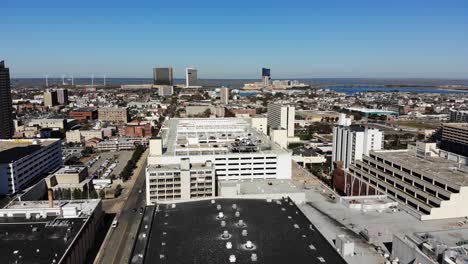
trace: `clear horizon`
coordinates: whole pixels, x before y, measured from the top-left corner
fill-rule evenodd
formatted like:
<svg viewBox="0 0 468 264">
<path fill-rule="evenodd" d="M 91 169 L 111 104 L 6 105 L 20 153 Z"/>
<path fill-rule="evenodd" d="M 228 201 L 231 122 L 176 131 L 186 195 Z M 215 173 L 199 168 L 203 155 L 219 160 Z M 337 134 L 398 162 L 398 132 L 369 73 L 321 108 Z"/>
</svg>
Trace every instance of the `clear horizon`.
<svg viewBox="0 0 468 264">
<path fill-rule="evenodd" d="M 153 66 L 173 66 L 175 78 L 183 79 L 185 67 L 197 67 L 199 79 L 258 79 L 262 67 L 271 68 L 273 79 L 336 78 L 405 79 L 468 79 L 468 15 L 468 1 L 407 1 L 399 0 L 384 2 L 367 0 L 359 1 L 308 1 L 304 0 L 278 1 L 218 1 L 210 0 L 199 2 L 182 0 L 176 1 L 141 1 L 134 3 L 123 1 L 99 2 L 84 0 L 73 4 L 56 0 L 41 2 L 28 0 L 3 2 L 1 12 L 3 20 L 2 36 L 6 36 L 0 43 L 0 60 L 5 60 L 13 78 L 43 78 L 47 75 L 52 76 L 104 76 L 111 78 L 151 78 Z"/>
</svg>

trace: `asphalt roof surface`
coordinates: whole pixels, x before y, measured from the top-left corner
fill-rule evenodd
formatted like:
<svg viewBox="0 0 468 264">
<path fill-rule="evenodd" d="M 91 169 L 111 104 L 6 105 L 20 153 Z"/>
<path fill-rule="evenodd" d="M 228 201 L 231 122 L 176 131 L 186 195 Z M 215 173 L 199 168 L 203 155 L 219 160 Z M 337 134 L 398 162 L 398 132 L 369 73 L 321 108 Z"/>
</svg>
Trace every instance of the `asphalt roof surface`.
<svg viewBox="0 0 468 264">
<path fill-rule="evenodd" d="M 143 258 L 143 263 L 198 263 L 208 264 L 229 263 L 229 257 L 233 254 L 236 258 L 236 263 L 264 263 L 273 264 L 330 263 L 335 264 L 346 263 L 335 250 L 294 204 L 288 200 L 274 200 L 270 202 L 266 200 L 242 199 L 216 199 L 214 204 L 209 200 L 179 203 L 174 208 L 170 205 L 159 205 L 159 209 L 154 215 L 148 239 L 143 239 L 148 242 Z M 230 235 L 228 239 L 221 238 L 225 229 Z M 247 241 L 253 242 L 253 248 L 249 249 L 245 247 Z M 246 225 L 242 227 L 237 224 L 241 218 Z M 226 247 L 227 241 L 232 243 L 231 250 Z M 252 260 L 252 253 L 257 254 L 257 261 Z M 224 218 L 217 217 L 219 212 L 223 212 Z M 225 228 L 221 226 L 221 220 L 226 222 Z M 243 229 L 248 231 L 246 237 L 242 233 Z M 236 210 L 241 214 L 238 218 L 235 214 Z M 217 205 L 221 205 L 222 209 L 218 210 Z M 237 205 L 237 209 L 233 209 L 233 204 Z"/>
<path fill-rule="evenodd" d="M 80 218 L 72 218 L 70 219 L 62 219 L 55 222 L 61 224 L 61 226 L 46 226 L 46 222 L 38 222 L 33 220 L 29 222 L 19 221 L 15 223 L 0 223 L 0 263 L 52 263 L 54 258 L 57 264 L 68 248 L 84 223 L 84 220 Z"/>
</svg>

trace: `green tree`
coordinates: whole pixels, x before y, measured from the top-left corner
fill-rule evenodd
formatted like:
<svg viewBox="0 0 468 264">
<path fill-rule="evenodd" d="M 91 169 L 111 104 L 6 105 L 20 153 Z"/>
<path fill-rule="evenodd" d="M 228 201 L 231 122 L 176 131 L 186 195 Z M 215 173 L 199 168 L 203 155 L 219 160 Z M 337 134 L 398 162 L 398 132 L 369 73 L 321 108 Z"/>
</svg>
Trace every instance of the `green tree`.
<svg viewBox="0 0 468 264">
<path fill-rule="evenodd" d="M 75 188 L 72 193 L 73 199 L 82 199 L 82 193 L 80 189 Z"/>
<path fill-rule="evenodd" d="M 105 192 L 102 188 L 99 192 L 99 196 L 101 199 L 105 199 Z"/>
<path fill-rule="evenodd" d="M 97 199 L 99 197 L 97 192 L 94 188 L 93 190 L 91 190 L 90 194 L 90 198 L 93 199 Z"/>
</svg>

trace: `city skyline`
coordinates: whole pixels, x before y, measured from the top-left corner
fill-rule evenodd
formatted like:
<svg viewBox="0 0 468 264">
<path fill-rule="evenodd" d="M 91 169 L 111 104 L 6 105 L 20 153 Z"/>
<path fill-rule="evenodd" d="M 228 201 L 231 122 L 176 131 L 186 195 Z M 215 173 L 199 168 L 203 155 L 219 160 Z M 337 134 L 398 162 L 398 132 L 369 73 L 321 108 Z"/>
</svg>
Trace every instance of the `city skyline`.
<svg viewBox="0 0 468 264">
<path fill-rule="evenodd" d="M 5 24 L 4 34 L 10 36 L 0 43 L 1 58 L 7 61 L 12 71 L 12 78 L 42 78 L 46 75 L 72 75 L 77 76 L 104 75 L 117 78 L 138 78 L 151 76 L 151 69 L 157 65 L 168 65 L 174 68 L 174 78 L 184 78 L 184 69 L 188 67 L 198 68 L 200 79 L 239 78 L 258 78 L 261 67 L 273 68 L 272 76 L 279 79 L 300 78 L 468 78 L 468 65 L 464 59 L 468 56 L 466 29 L 468 24 L 467 12 L 468 4 L 461 1 L 446 3 L 435 1 L 416 2 L 394 1 L 390 3 L 377 3 L 370 1 L 351 3 L 340 1 L 321 3 L 298 1 L 287 3 L 258 1 L 254 3 L 242 1 L 223 3 L 208 1 L 201 3 L 186 2 L 182 5 L 168 2 L 158 3 L 146 1 L 136 7 L 114 1 L 112 5 L 81 2 L 77 7 L 53 1 L 41 4 L 30 1 L 27 5 L 10 2 L 3 4 Z M 42 61 L 40 67 L 30 61 Z"/>
</svg>

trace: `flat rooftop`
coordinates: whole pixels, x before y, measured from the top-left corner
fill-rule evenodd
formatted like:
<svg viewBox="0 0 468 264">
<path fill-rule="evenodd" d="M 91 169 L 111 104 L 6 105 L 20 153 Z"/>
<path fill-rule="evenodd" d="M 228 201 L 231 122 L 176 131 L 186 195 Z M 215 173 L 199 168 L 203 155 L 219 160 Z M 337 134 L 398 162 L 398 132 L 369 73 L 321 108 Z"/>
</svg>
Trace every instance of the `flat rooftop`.
<svg viewBox="0 0 468 264">
<path fill-rule="evenodd" d="M 375 155 L 381 156 L 388 160 L 402 164 L 404 167 L 413 169 L 424 174 L 459 185 L 464 186 L 468 185 L 468 167 L 446 159 L 438 157 L 429 157 L 423 158 L 417 157 L 413 151 L 407 150 L 397 150 L 399 151 L 391 150 L 384 150 L 382 151 L 374 151 Z"/>
<path fill-rule="evenodd" d="M 270 180 L 256 179 L 254 180 L 227 181 L 220 181 L 219 184 L 221 187 L 226 186 L 237 186 L 238 183 L 240 187 L 240 195 L 249 194 L 264 194 L 262 193 L 271 194 L 275 194 L 292 193 L 303 192 L 300 186 L 296 185 L 293 180 L 286 180 L 272 179 Z"/>
<path fill-rule="evenodd" d="M 74 200 L 72 201 L 54 201 L 54 208 L 68 209 L 77 208 L 79 215 L 75 217 L 48 216 L 46 217 L 35 217 L 40 211 L 44 209 L 48 210 L 48 201 L 16 202 L 12 202 L 4 208 L 0 209 L 0 213 L 9 212 L 14 216 L 6 216 L 0 217 L 0 263 L 58 263 L 79 233 L 81 229 L 89 217 L 94 211 L 100 202 L 100 200 Z M 30 218 L 25 217 L 24 211 L 32 214 Z"/>
<path fill-rule="evenodd" d="M 286 199 L 269 201 L 262 199 L 216 199 L 213 204 L 210 200 L 177 203 L 175 207 L 168 205 L 160 205 L 155 211 L 151 224 L 151 228 L 148 232 L 143 228 L 139 231 L 149 233 L 143 240 L 141 232 L 134 249 L 145 250 L 133 253 L 132 263 L 199 263 L 210 264 L 229 263 L 230 256 L 234 255 L 237 263 L 258 263 L 281 264 L 287 263 L 302 264 L 326 263 L 335 264 L 346 263 L 315 227 L 307 219 L 293 203 Z M 247 241 L 252 241 L 252 248 L 246 248 Z M 252 254 L 256 254 L 257 262 L 252 262 Z M 224 218 L 217 217 L 220 211 L 224 213 Z M 232 243 L 232 248 L 227 248 L 227 242 Z M 225 230 L 229 233 L 226 237 L 222 236 Z M 238 225 L 240 218 L 245 225 Z M 235 216 L 236 210 L 240 213 L 240 217 Z M 221 221 L 225 221 L 226 225 L 222 228 Z M 153 207 L 148 207 L 147 211 L 151 211 Z M 242 234 L 245 229 L 247 234 Z"/>
<path fill-rule="evenodd" d="M 46 139 L 48 140 L 40 139 L 42 140 L 36 139 L 32 140 L 24 139 L 19 140 L 0 140 L 0 163 L 8 163 L 12 161 L 15 161 L 32 154 L 39 150 L 44 146 L 47 146 L 56 142 L 61 139 Z"/>
<path fill-rule="evenodd" d="M 195 155 L 219 155 L 235 153 L 236 145 L 246 141 L 246 148 L 252 150 L 251 153 L 287 153 L 280 146 L 272 142 L 267 136 L 251 127 L 250 120 L 243 118 L 173 118 L 165 122 L 160 135 L 162 139 L 164 151 L 163 155 L 174 155 L 178 156 Z"/>
<path fill-rule="evenodd" d="M 84 223 L 84 219 L 56 219 L 51 226 L 48 222 L 31 221 L 25 222 L 6 223 L 0 222 L 0 246 L 1 250 L 0 259 L 0 263 L 52 263 L 54 259 L 56 264 L 64 254 L 78 233 Z"/>
</svg>

